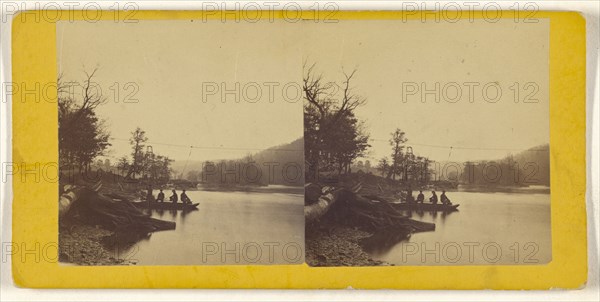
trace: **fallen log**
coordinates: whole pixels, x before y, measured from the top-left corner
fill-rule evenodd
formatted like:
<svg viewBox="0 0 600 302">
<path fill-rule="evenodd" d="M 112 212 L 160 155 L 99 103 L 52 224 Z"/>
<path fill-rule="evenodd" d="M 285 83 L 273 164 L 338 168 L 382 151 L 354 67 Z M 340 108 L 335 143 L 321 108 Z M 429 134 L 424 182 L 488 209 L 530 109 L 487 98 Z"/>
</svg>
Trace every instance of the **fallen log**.
<svg viewBox="0 0 600 302">
<path fill-rule="evenodd" d="M 59 199 L 59 218 L 62 218 L 68 212 L 71 207 L 72 203 L 79 198 L 79 192 L 81 188 L 76 187 L 72 185 L 65 185 L 64 187 L 64 191 L 61 195 Z"/>
<path fill-rule="evenodd" d="M 59 218 L 62 218 L 70 209 L 72 204 L 79 199 L 81 191 L 83 187 L 68 184 L 64 186 L 63 191 L 59 199 Z M 101 181 L 99 181 L 91 187 L 94 192 L 98 192 L 102 187 Z"/>
<path fill-rule="evenodd" d="M 322 187 L 316 184 L 312 183 L 309 183 L 305 184 L 304 189 L 305 205 L 308 205 L 316 203 L 322 194 Z"/>
<path fill-rule="evenodd" d="M 70 207 L 62 206 L 60 217 L 66 219 L 74 219 L 82 223 L 90 225 L 97 225 L 111 231 L 121 232 L 148 233 L 163 230 L 175 229 L 175 222 L 165 221 L 152 218 L 147 214 L 138 209 L 128 200 L 115 200 L 94 190 L 83 187 L 73 192 L 74 197 L 70 202 Z"/>
<path fill-rule="evenodd" d="M 305 206 L 305 221 L 309 223 L 319 220 L 334 221 L 334 222 L 357 227 L 365 227 L 377 230 L 398 227 L 402 227 L 412 232 L 430 231 L 435 229 L 435 224 L 416 221 L 409 218 L 386 201 L 374 201 L 364 196 L 357 194 L 361 187 L 360 183 L 350 189 L 341 188 L 343 189 L 323 188 L 323 194 L 318 199 L 316 203 Z"/>
<path fill-rule="evenodd" d="M 305 221 L 309 222 L 317 219 L 324 215 L 335 202 L 337 200 L 337 196 L 333 191 L 328 193 L 320 196 L 317 202 L 306 206 L 304 208 L 305 217 Z"/>
</svg>

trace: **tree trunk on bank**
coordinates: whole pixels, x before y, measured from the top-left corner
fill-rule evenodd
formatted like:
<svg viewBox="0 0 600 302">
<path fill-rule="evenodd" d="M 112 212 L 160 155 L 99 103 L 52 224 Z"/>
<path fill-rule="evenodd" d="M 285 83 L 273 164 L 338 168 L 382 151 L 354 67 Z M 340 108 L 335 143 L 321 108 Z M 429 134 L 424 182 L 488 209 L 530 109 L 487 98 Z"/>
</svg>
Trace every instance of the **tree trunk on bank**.
<svg viewBox="0 0 600 302">
<path fill-rule="evenodd" d="M 140 234 L 153 232 L 163 230 L 175 229 L 175 222 L 164 221 L 152 218 L 134 206 L 129 200 L 129 198 L 112 193 L 107 195 L 99 193 L 101 186 L 100 182 L 91 188 L 83 187 L 77 188 L 69 187 L 65 189 L 65 193 L 61 195 L 59 205 L 59 216 L 61 220 L 65 220 L 78 221 L 84 224 L 101 226 L 108 230 L 123 233 L 136 233 Z"/>
<path fill-rule="evenodd" d="M 386 229 L 397 227 L 403 227 L 411 231 L 429 231 L 435 229 L 435 224 L 416 221 L 409 218 L 396 209 L 385 197 L 371 196 L 367 197 L 356 194 L 361 190 L 362 186 L 360 183 L 351 189 L 344 188 L 334 189 L 330 187 L 323 188 L 323 193 L 315 203 L 305 205 L 305 219 L 306 223 L 316 223 L 320 221 L 331 221 L 348 225 L 375 230 Z"/>
<path fill-rule="evenodd" d="M 64 190 L 64 191 L 61 195 L 59 201 L 59 218 L 63 218 L 66 213 L 68 212 L 71 207 L 72 203 L 78 199 L 79 197 L 80 192 L 81 188 L 78 188 L 72 185 L 65 185 Z"/>
<path fill-rule="evenodd" d="M 335 192 L 329 192 L 319 197 L 317 202 L 310 205 L 305 206 L 304 210 L 305 216 L 305 221 L 308 222 L 314 221 L 324 215 L 328 211 L 332 204 L 336 201 L 337 197 Z"/>
</svg>

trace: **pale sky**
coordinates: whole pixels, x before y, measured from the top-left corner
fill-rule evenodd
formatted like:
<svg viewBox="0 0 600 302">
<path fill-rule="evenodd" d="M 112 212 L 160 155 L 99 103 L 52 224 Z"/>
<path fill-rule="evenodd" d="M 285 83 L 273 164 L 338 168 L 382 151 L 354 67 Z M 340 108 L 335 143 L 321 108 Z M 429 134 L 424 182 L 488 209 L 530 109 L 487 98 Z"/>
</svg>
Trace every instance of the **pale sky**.
<svg viewBox="0 0 600 302">
<path fill-rule="evenodd" d="M 357 110 L 358 117 L 365 121 L 372 138 L 369 158 L 373 161 L 390 154 L 387 138 L 397 126 L 405 132 L 416 153 L 439 161 L 454 160 L 492 159 L 549 142 L 548 68 L 549 22 L 543 19 L 537 24 L 514 23 L 511 19 L 496 23 L 476 22 L 441 23 L 397 20 L 374 21 L 343 20 L 336 24 L 308 22 L 290 23 L 283 22 L 235 23 L 188 21 L 142 21 L 136 24 L 105 22 L 59 22 L 57 26 L 58 67 L 67 79 L 82 79 L 84 70 L 99 66 L 97 80 L 110 102 L 97 110 L 100 116 L 107 119 L 110 131 L 114 139 L 110 155 L 116 157 L 129 153 L 128 135 L 137 125 L 145 129 L 155 152 L 180 160 L 188 158 L 189 148 L 160 145 L 156 143 L 202 146 L 209 149 L 194 149 L 190 158 L 196 160 L 240 157 L 250 152 L 291 141 L 302 136 L 302 101 L 292 102 L 283 100 L 282 86 L 292 83 L 287 95 L 293 95 L 294 88 L 301 80 L 303 59 L 317 63 L 317 69 L 328 81 L 342 81 L 342 70 L 358 69 L 353 85 L 355 92 L 366 97 L 369 103 Z M 253 82 L 261 87 L 262 97 L 256 104 L 243 101 L 236 103 L 230 97 L 222 104 L 220 94 L 208 96 L 203 103 L 202 83 L 224 83 L 231 89 L 236 81 L 242 86 Z M 454 82 L 461 88 L 462 98 L 454 103 L 443 101 L 436 103 L 431 95 L 422 104 L 420 91 L 403 99 L 403 84 L 418 87 L 423 83 L 432 90 L 437 82 L 442 86 Z M 134 97 L 139 103 L 115 103 L 111 87 L 119 83 L 121 100 L 130 91 L 123 87 L 128 82 L 136 83 L 139 89 Z M 486 102 L 482 96 L 482 86 L 496 82 L 503 93 L 496 103 Z M 464 82 L 476 82 L 472 104 L 468 98 L 469 88 Z M 521 102 L 535 88 L 536 103 Z M 518 86 L 520 102 L 513 101 Z M 274 89 L 270 90 L 264 83 L 276 83 Z M 457 90 L 448 89 L 448 95 L 453 97 Z M 495 90 L 490 87 L 488 95 L 494 98 Z M 266 95 L 274 91 L 273 103 Z"/>
<path fill-rule="evenodd" d="M 110 102 L 98 108 L 98 114 L 107 120 L 113 139 L 110 156 L 114 158 L 130 153 L 127 140 L 137 125 L 144 129 L 155 152 L 179 160 L 188 159 L 191 144 L 207 149 L 193 149 L 190 160 L 202 160 L 236 158 L 300 138 L 303 134 L 302 101 L 300 97 L 286 100 L 282 97 L 282 87 L 287 83 L 294 83 L 287 95 L 292 95 L 301 78 L 302 58 L 294 29 L 263 23 L 242 26 L 219 22 L 202 23 L 187 21 L 142 21 L 136 24 L 117 23 L 110 21 L 93 23 L 85 22 L 61 22 L 57 23 L 58 69 L 66 79 L 82 80 L 84 71 L 99 66 L 97 81 Z M 226 96 L 225 102 L 221 102 L 221 87 L 234 91 L 236 82 L 240 83 L 240 91 L 247 86 L 246 93 L 240 92 L 240 103 L 235 103 L 235 95 Z M 139 88 L 134 97 L 140 102 L 124 104 L 122 100 L 134 89 L 125 90 L 125 83 L 134 82 Z M 113 101 L 115 88 L 114 83 L 119 83 L 121 100 L 117 103 Z M 216 95 L 203 95 L 203 82 L 205 89 L 217 87 Z M 256 97 L 257 87 L 261 87 L 261 98 Z M 247 95 L 249 101 L 242 100 L 241 95 Z M 161 143 L 181 146 L 166 146 Z"/>
<path fill-rule="evenodd" d="M 357 115 L 365 121 L 372 137 L 370 160 L 374 161 L 391 153 L 388 141 L 391 133 L 397 126 L 404 131 L 415 154 L 424 155 L 439 161 L 462 161 L 478 159 L 497 159 L 507 154 L 549 142 L 548 61 L 549 23 L 546 18 L 535 24 L 514 23 L 511 19 L 496 23 L 479 22 L 435 23 L 392 21 L 353 21 L 327 25 L 307 23 L 305 29 L 312 43 L 305 43 L 304 53 L 315 62 L 326 77 L 339 82 L 342 78 L 342 68 L 348 72 L 356 68 L 355 92 L 366 97 L 369 103 L 357 109 Z M 434 101 L 435 95 L 426 96 L 425 103 L 421 102 L 421 84 L 425 83 L 425 89 L 434 90 L 436 81 L 440 83 L 440 91 L 445 84 L 456 82 L 462 91 L 462 98 L 453 104 L 442 99 L 439 104 Z M 496 81 L 502 90 L 502 95 L 496 103 L 488 103 L 483 97 L 482 86 Z M 403 99 L 403 83 L 416 83 L 419 90 Z M 522 100 L 535 88 L 539 88 L 534 97 L 539 102 L 523 104 Z M 519 82 L 521 102 L 515 103 L 512 85 Z M 469 87 L 464 82 L 475 82 L 473 103 L 469 102 Z M 494 88 L 490 86 L 487 96 L 493 99 L 496 95 Z M 456 92 L 448 86 L 447 95 L 452 99 Z M 537 83 L 525 89 L 527 82 Z"/>
</svg>

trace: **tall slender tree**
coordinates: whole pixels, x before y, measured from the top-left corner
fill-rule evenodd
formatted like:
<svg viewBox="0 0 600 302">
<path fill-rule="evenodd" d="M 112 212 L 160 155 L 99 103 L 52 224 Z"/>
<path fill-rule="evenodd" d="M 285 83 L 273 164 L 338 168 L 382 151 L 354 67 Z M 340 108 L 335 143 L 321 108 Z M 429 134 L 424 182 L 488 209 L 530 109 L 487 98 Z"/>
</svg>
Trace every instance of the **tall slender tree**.
<svg viewBox="0 0 600 302">
<path fill-rule="evenodd" d="M 131 133 L 130 143 L 132 147 L 132 151 L 131 156 L 132 156 L 132 160 L 129 171 L 126 177 L 135 179 L 136 175 L 143 171 L 144 158 L 144 154 L 143 150 L 145 146 L 145 142 L 148 140 L 145 134 L 145 131 L 138 127 Z"/>
<path fill-rule="evenodd" d="M 407 138 L 405 136 L 405 132 L 398 128 L 393 132 L 391 133 L 391 137 L 389 143 L 392 147 L 392 162 L 390 170 L 388 172 L 387 178 L 395 180 L 397 175 L 400 175 L 402 172 L 402 166 L 404 162 L 404 157 L 403 150 L 405 146 L 403 145 L 407 142 Z"/>
</svg>

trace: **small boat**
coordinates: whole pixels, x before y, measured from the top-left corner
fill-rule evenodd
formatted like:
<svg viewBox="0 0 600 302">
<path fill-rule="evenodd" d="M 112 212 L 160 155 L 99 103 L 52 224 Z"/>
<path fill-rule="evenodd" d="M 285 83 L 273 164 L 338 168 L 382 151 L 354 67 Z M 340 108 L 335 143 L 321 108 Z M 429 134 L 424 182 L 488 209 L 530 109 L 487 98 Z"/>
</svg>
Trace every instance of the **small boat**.
<svg viewBox="0 0 600 302">
<path fill-rule="evenodd" d="M 448 212 L 453 211 L 458 211 L 459 204 L 453 204 L 449 205 L 443 204 L 421 203 L 395 203 L 393 206 L 400 210 L 409 210 L 432 211 L 444 211 Z"/>
<path fill-rule="evenodd" d="M 153 209 L 176 210 L 183 210 L 188 211 L 193 210 L 197 210 L 199 203 L 186 204 L 182 203 L 162 202 L 157 202 L 149 204 L 148 202 L 136 202 L 132 203 L 138 208 L 149 209 Z"/>
</svg>

